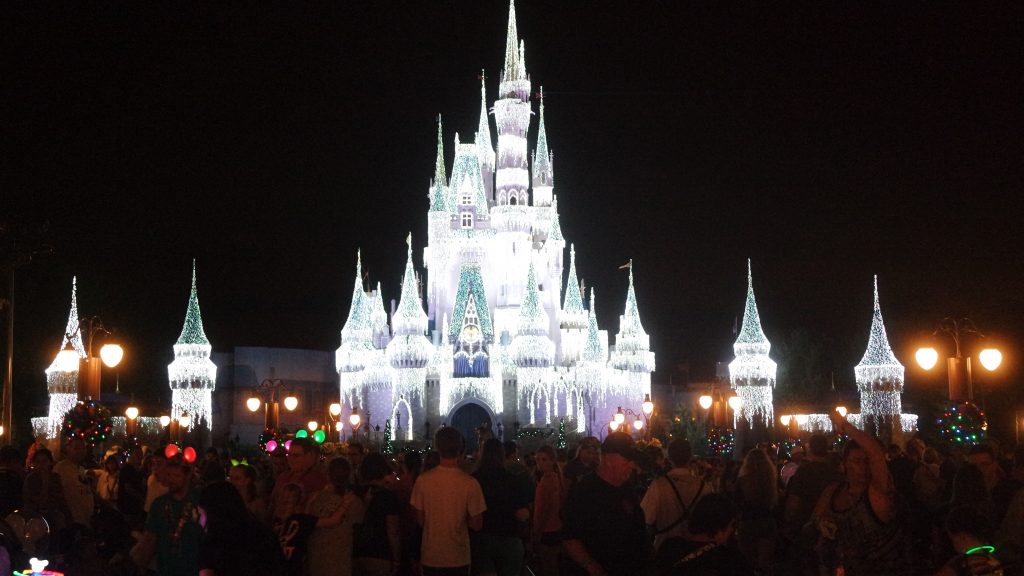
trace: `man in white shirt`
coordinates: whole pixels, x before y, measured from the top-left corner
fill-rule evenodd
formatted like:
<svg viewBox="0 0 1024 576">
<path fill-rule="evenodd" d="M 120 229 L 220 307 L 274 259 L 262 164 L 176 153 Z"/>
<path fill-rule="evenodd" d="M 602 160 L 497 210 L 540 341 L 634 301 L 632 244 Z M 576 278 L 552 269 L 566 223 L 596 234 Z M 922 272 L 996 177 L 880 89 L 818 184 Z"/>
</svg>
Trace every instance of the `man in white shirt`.
<svg viewBox="0 0 1024 576">
<path fill-rule="evenodd" d="M 87 454 L 87 448 L 83 439 L 75 437 L 67 441 L 64 448 L 64 458 L 53 467 L 53 472 L 59 475 L 66 502 L 71 513 L 71 520 L 86 527 L 90 527 L 94 508 L 94 502 L 93 491 L 84 469 L 81 465 Z"/>
<path fill-rule="evenodd" d="M 440 427 L 435 434 L 434 446 L 441 456 L 440 465 L 420 475 L 413 488 L 410 503 L 416 509 L 418 523 L 423 527 L 421 558 L 424 576 L 468 575 L 471 561 L 469 530 L 480 531 L 486 506 L 481 488 L 476 479 L 460 469 L 458 461 L 464 450 L 464 443 L 461 433 L 453 427 Z"/>
<path fill-rule="evenodd" d="M 686 519 L 693 506 L 703 495 L 713 492 L 712 486 L 693 474 L 689 466 L 692 455 L 692 448 L 687 440 L 677 438 L 669 444 L 668 457 L 673 467 L 667 474 L 651 483 L 641 503 L 648 529 L 655 536 L 654 544 L 656 551 L 666 539 L 676 536 L 685 537 Z"/>
</svg>

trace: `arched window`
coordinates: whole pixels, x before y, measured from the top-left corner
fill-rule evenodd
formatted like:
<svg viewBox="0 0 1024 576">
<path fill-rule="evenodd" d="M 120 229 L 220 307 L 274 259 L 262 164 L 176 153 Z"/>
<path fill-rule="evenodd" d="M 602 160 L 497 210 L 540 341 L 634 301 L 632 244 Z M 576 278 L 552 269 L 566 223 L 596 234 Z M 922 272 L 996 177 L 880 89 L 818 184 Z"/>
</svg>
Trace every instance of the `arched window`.
<svg viewBox="0 0 1024 576">
<path fill-rule="evenodd" d="M 510 205 L 516 205 L 517 203 L 517 197 L 513 194 L 514 195 L 510 195 L 509 202 Z"/>
</svg>

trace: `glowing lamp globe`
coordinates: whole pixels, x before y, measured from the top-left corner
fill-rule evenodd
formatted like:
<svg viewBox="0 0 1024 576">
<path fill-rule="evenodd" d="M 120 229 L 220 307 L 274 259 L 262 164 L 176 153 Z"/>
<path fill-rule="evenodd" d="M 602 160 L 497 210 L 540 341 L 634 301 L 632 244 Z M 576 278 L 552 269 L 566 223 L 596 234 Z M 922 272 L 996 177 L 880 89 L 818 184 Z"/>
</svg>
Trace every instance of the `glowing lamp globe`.
<svg viewBox="0 0 1024 576">
<path fill-rule="evenodd" d="M 349 421 L 352 427 L 355 428 L 359 426 L 361 418 L 359 414 L 354 409 L 353 412 L 349 417 Z"/>
<path fill-rule="evenodd" d="M 342 410 L 342 407 L 340 403 L 331 403 L 329 409 L 329 411 L 332 416 L 336 417 L 340 415 Z"/>
<path fill-rule="evenodd" d="M 925 370 L 931 370 L 936 364 L 938 360 L 938 352 L 933 348 L 927 347 L 929 348 L 921 348 L 916 351 L 915 358 L 919 366 Z"/>
<path fill-rule="evenodd" d="M 650 394 L 646 394 L 644 401 L 642 405 L 642 412 L 646 415 L 650 416 L 653 412 L 654 408 L 654 404 L 650 398 Z"/>
<path fill-rule="evenodd" d="M 643 422 L 639 419 L 635 419 L 633 422 L 633 427 L 638 431 L 642 430 L 643 426 Z"/>
<path fill-rule="evenodd" d="M 69 342 L 65 348 L 59 352 L 56 358 L 55 363 L 57 369 L 62 372 L 73 372 L 78 371 L 80 358 L 77 352 Z"/>
<path fill-rule="evenodd" d="M 178 420 L 179 425 L 183 428 L 189 428 L 191 425 L 191 417 L 188 416 L 188 414 L 182 414 Z"/>
<path fill-rule="evenodd" d="M 288 411 L 293 411 L 297 408 L 298 404 L 298 400 L 295 396 L 291 396 L 286 397 L 283 402 L 285 407 Z"/>
<path fill-rule="evenodd" d="M 247 407 L 250 412 L 254 412 L 258 411 L 262 404 L 262 402 L 259 398 L 255 397 L 251 397 L 247 399 L 246 404 Z"/>
<path fill-rule="evenodd" d="M 990 348 L 988 349 L 983 349 L 979 354 L 979 359 L 984 368 L 990 371 L 994 371 L 1001 365 L 1002 359 L 1002 354 L 998 349 Z"/>
<path fill-rule="evenodd" d="M 609 423 L 609 427 L 612 432 L 617 431 L 617 430 L 619 426 L 619 422 L 613 420 Z"/>
<path fill-rule="evenodd" d="M 121 361 L 124 355 L 124 351 L 121 345 L 109 343 L 101 347 L 100 352 L 100 358 L 105 365 L 110 368 L 116 367 Z"/>
<path fill-rule="evenodd" d="M 846 407 L 840 405 L 835 408 L 835 411 L 841 416 L 845 418 L 848 412 Z"/>
<path fill-rule="evenodd" d="M 166 415 L 162 415 L 159 419 L 160 425 L 163 427 L 167 427 L 171 421 L 170 417 Z"/>
<path fill-rule="evenodd" d="M 133 406 L 129 406 L 125 412 L 125 416 L 130 420 L 136 419 L 139 415 L 139 409 Z"/>
<path fill-rule="evenodd" d="M 614 420 L 616 424 L 620 424 L 624 423 L 625 419 L 625 415 L 623 412 L 620 406 L 614 416 Z"/>
<path fill-rule="evenodd" d="M 728 404 L 730 408 L 734 411 L 738 411 L 742 406 L 742 398 L 739 396 L 733 396 L 728 399 Z"/>
<path fill-rule="evenodd" d="M 344 427 L 343 422 L 339 421 L 335 423 L 335 427 L 336 431 L 340 432 L 342 431 Z"/>
<path fill-rule="evenodd" d="M 307 423 L 307 428 L 308 428 L 310 432 L 316 431 L 319 427 L 318 421 L 312 420 Z"/>
<path fill-rule="evenodd" d="M 781 415 L 780 418 L 780 423 L 784 426 L 789 426 L 792 418 L 790 415 Z"/>
<path fill-rule="evenodd" d="M 707 410 L 712 406 L 713 400 L 710 395 L 703 395 L 699 398 L 698 402 L 701 408 Z"/>
</svg>

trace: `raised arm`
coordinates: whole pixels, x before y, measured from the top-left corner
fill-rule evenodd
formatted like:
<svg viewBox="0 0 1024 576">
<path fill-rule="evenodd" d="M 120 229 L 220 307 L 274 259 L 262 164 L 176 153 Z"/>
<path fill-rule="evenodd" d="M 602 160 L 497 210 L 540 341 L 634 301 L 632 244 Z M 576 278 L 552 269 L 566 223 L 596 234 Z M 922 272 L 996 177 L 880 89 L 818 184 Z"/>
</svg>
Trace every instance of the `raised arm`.
<svg viewBox="0 0 1024 576">
<path fill-rule="evenodd" d="M 893 487 L 891 477 L 883 450 L 875 438 L 853 425 L 844 417 L 833 411 L 830 415 L 835 432 L 845 434 L 859 445 L 866 455 L 871 478 L 868 489 L 871 505 L 878 518 L 884 522 L 888 522 L 892 516 Z"/>
</svg>

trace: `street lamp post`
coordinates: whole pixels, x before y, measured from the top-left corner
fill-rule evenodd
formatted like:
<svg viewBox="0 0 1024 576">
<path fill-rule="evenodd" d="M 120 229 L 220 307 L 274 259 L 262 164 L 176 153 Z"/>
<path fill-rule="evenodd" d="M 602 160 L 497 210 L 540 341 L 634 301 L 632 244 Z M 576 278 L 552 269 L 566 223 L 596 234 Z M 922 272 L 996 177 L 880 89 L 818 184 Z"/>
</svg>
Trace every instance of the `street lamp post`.
<svg viewBox="0 0 1024 576">
<path fill-rule="evenodd" d="M 79 362 L 79 357 L 70 342 L 73 335 L 67 334 L 68 344 L 58 355 L 57 364 L 62 370 L 73 371 L 76 367 L 79 372 L 78 390 L 79 400 L 85 400 L 90 398 L 100 401 L 101 397 L 101 362 L 108 367 L 113 368 L 119 364 L 123 357 L 124 351 L 122 347 L 116 343 L 108 342 L 101 347 L 99 358 L 93 356 L 93 346 L 96 334 L 101 333 L 111 336 L 112 332 L 104 327 L 102 319 L 97 316 L 79 319 L 79 326 L 83 334 L 86 353 L 84 368 Z"/>
<path fill-rule="evenodd" d="M 724 397 L 717 385 L 717 380 L 711 387 L 708 393 L 701 396 L 698 400 L 700 407 L 708 411 L 705 421 L 706 428 L 710 422 L 711 427 L 722 426 L 727 426 L 728 409 L 732 409 L 734 413 L 740 409 L 742 405 L 742 398 L 734 394 L 728 397 Z"/>
<path fill-rule="evenodd" d="M 287 411 L 294 411 L 298 405 L 298 399 L 290 393 L 281 400 L 280 396 L 285 387 L 284 381 L 280 379 L 265 379 L 255 390 L 253 395 L 245 401 L 247 408 L 252 412 L 257 412 L 262 405 L 265 409 L 265 429 L 277 431 L 279 427 L 279 418 L 280 404 L 283 403 Z"/>
<path fill-rule="evenodd" d="M 965 336 L 973 335 L 981 339 L 986 338 L 969 318 L 954 319 L 948 317 L 943 319 L 935 333 L 936 335 L 940 333 L 950 336 L 954 343 L 955 356 L 947 357 L 947 371 L 949 398 L 951 402 L 973 402 L 974 398 L 972 367 L 970 355 L 964 357 L 961 344 Z M 985 370 L 994 371 L 999 367 L 1002 361 L 1002 353 L 996 348 L 985 348 L 978 353 L 978 358 Z M 935 348 L 926 347 L 916 350 L 915 359 L 924 370 L 931 370 L 937 363 L 939 355 Z"/>
</svg>

